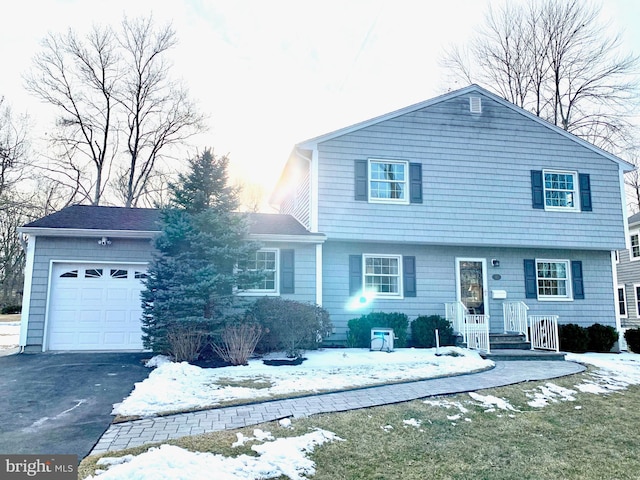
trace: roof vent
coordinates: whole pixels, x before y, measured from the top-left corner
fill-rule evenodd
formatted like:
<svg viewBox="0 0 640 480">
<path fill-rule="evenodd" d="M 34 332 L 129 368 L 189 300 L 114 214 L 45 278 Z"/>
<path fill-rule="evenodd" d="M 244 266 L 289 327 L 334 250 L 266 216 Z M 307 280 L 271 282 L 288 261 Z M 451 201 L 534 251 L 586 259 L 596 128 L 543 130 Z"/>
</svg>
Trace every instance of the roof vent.
<svg viewBox="0 0 640 480">
<path fill-rule="evenodd" d="M 478 114 L 482 113 L 482 104 L 481 97 L 470 97 L 470 113 Z"/>
</svg>

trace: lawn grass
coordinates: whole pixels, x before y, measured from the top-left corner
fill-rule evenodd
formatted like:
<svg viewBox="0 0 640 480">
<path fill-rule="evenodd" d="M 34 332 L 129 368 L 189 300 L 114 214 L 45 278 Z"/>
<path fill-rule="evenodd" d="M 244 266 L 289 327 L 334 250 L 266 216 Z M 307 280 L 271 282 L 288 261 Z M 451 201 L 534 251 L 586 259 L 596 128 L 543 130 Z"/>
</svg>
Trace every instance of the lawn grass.
<svg viewBox="0 0 640 480">
<path fill-rule="evenodd" d="M 528 406 L 525 391 L 531 390 L 547 382 L 529 382 L 524 384 L 479 391 L 483 395 L 493 395 L 508 400 L 519 412 L 494 411 L 485 413 L 485 408 L 474 404 L 467 393 L 443 398 L 452 402 L 460 402 L 470 411 L 456 420 L 447 419 L 460 411 L 426 404 L 421 400 L 342 413 L 318 415 L 293 421 L 294 429 L 287 430 L 274 423 L 238 430 L 251 437 L 254 427 L 270 431 L 277 437 L 301 435 L 314 428 L 322 428 L 333 432 L 346 441 L 326 444 L 316 450 L 310 457 L 316 462 L 317 473 L 313 478 L 318 480 L 425 479 L 522 479 L 640 479 L 640 386 L 634 386 L 618 393 L 599 395 L 577 392 L 575 402 L 561 401 L 539 409 Z M 229 455 L 250 454 L 250 444 L 234 449 L 229 448 L 236 438 L 235 431 L 196 436 L 170 442 L 191 450 L 214 452 Z M 571 388 L 589 377 L 589 372 L 551 381 L 565 388 Z M 97 457 L 89 457 L 82 462 L 80 471 L 87 473 Z M 419 427 L 404 425 L 403 420 L 414 419 L 421 422 Z M 138 448 L 134 453 L 139 453 L 146 448 Z"/>
</svg>

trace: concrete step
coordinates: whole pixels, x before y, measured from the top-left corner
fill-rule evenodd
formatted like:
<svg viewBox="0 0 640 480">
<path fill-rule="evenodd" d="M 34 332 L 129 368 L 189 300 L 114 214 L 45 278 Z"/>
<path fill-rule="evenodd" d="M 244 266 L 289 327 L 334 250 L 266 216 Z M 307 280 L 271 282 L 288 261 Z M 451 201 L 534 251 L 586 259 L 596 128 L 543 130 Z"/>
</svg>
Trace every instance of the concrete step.
<svg viewBox="0 0 640 480">
<path fill-rule="evenodd" d="M 530 350 L 531 346 L 530 342 L 527 342 L 524 335 L 515 333 L 507 333 L 497 334 L 493 333 L 489 335 L 489 342 L 492 350 L 516 349 L 525 350 Z"/>
<path fill-rule="evenodd" d="M 502 349 L 498 350 L 492 350 L 491 353 L 481 353 L 481 357 L 496 361 L 521 361 L 525 360 L 530 361 L 565 361 L 565 353 L 559 352 L 535 350 L 509 349 Z"/>
</svg>

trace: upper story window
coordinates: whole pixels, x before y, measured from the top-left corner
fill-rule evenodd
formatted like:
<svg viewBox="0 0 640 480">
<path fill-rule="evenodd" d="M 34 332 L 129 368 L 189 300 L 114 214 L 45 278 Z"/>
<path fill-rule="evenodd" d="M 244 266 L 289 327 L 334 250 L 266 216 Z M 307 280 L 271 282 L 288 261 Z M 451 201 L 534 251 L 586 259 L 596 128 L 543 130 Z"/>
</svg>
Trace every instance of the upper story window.
<svg viewBox="0 0 640 480">
<path fill-rule="evenodd" d="M 631 260 L 636 260 L 640 259 L 640 234 L 638 233 L 634 233 L 630 235 L 630 246 L 631 244 L 630 256 Z"/>
<path fill-rule="evenodd" d="M 402 161 L 376 160 L 369 160 L 369 201 L 375 202 L 394 203 L 409 203 L 409 189 L 408 185 L 409 181 L 408 162 Z"/>
<path fill-rule="evenodd" d="M 576 172 L 548 171 L 544 171 L 544 187 L 545 207 L 548 209 L 562 209 L 573 210 L 577 209 L 577 202 L 578 194 L 577 187 L 578 185 Z"/>
<path fill-rule="evenodd" d="M 541 209 L 553 211 L 578 212 L 591 212 L 593 208 L 592 203 L 590 174 L 558 170 L 531 170 L 532 205 L 534 209 Z"/>
<path fill-rule="evenodd" d="M 571 298 L 570 289 L 570 279 L 569 274 L 570 270 L 569 261 L 565 260 L 536 260 L 536 271 L 538 291 L 538 299 L 567 299 Z"/>
<path fill-rule="evenodd" d="M 382 297 L 400 297 L 402 294 L 402 257 L 399 255 L 368 255 L 363 255 L 364 267 L 364 291 Z"/>
</svg>

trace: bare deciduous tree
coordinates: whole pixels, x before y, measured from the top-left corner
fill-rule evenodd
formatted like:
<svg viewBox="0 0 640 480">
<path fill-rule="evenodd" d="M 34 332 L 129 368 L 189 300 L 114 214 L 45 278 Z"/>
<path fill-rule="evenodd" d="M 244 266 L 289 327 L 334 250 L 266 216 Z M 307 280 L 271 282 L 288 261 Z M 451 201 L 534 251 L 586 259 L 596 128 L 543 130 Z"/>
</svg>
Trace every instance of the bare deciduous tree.
<svg viewBox="0 0 640 480">
<path fill-rule="evenodd" d="M 27 153 L 28 143 L 27 138 L 28 120 L 26 116 L 21 116 L 16 118 L 11 109 L 3 97 L 0 97 L 0 198 L 19 181 L 23 178 L 27 164 Z"/>
<path fill-rule="evenodd" d="M 169 79 L 170 66 L 166 59 L 167 52 L 176 44 L 175 31 L 169 26 L 157 28 L 151 18 L 130 20 L 125 17 L 120 28 L 94 26 L 84 38 L 70 30 L 64 35 L 51 34 L 43 41 L 43 50 L 35 57 L 33 70 L 25 77 L 26 88 L 34 95 L 55 108 L 57 112 L 57 127 L 51 137 L 57 155 L 48 167 L 77 200 L 87 199 L 98 206 L 106 193 L 116 190 L 126 207 L 135 206 L 147 190 L 147 184 L 153 176 L 157 162 L 170 146 L 182 144 L 189 136 L 203 130 L 203 118 L 189 99 L 185 89 Z M 114 183 L 109 183 L 112 172 L 127 179 L 116 178 Z"/>
<path fill-rule="evenodd" d="M 520 5 L 507 2 L 497 10 L 489 9 L 484 23 L 467 48 L 454 47 L 443 57 L 443 65 L 465 82 L 484 84 L 501 96 L 558 126 L 604 148 L 617 152 L 625 149 L 632 124 L 629 119 L 638 99 L 638 56 L 620 53 L 621 37 L 607 33 L 607 25 L 599 22 L 600 8 L 578 0 L 530 0 L 528 4 Z"/>
</svg>

